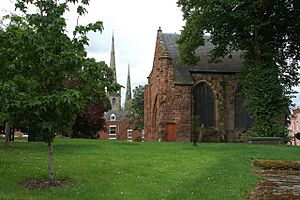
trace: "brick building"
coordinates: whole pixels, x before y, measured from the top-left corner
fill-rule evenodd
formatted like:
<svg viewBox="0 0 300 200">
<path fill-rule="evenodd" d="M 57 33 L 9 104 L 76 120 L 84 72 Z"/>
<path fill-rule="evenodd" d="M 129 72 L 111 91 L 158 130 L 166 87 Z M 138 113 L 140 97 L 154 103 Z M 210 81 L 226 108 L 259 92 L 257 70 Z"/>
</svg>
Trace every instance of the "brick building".
<svg viewBox="0 0 300 200">
<path fill-rule="evenodd" d="M 126 111 L 116 111 L 110 110 L 112 111 L 107 112 L 104 117 L 106 121 L 105 122 L 105 129 L 100 131 L 99 138 L 99 139 L 108 140 L 125 140 L 129 141 L 138 140 L 142 140 L 143 138 L 142 134 L 140 131 L 134 130 L 134 126 L 129 123 L 129 119 Z"/>
<path fill-rule="evenodd" d="M 213 45 L 209 41 L 209 37 L 205 37 L 205 45 L 198 48 L 195 53 L 201 59 L 197 66 L 184 66 L 179 64 L 178 59 L 178 45 L 176 42 L 179 36 L 178 34 L 172 34 L 164 33 L 159 29 L 157 33 L 157 37 L 153 65 L 152 70 L 148 78 L 148 83 L 145 87 L 144 105 L 145 109 L 145 140 L 180 141 L 190 141 L 191 137 L 191 120 L 192 116 L 198 116 L 198 125 L 203 126 L 208 138 L 202 133 L 202 140 L 222 141 L 226 140 L 231 141 L 239 140 L 246 131 L 251 122 L 249 115 L 244 106 L 244 97 L 239 86 L 237 75 L 241 70 L 242 64 L 240 57 L 240 53 L 236 52 L 226 57 L 217 63 L 213 63 L 209 62 L 209 53 L 213 49 Z"/>
</svg>

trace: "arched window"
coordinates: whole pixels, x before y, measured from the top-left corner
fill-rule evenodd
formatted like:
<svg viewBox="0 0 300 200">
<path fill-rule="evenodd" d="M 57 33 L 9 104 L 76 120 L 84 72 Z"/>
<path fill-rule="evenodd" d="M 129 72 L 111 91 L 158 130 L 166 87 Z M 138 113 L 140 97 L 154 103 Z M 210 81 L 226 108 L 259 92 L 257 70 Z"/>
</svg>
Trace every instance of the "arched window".
<svg viewBox="0 0 300 200">
<path fill-rule="evenodd" d="M 235 128 L 243 129 L 247 129 L 251 126 L 252 120 L 249 113 L 246 108 L 245 105 L 245 96 L 241 88 L 242 87 L 238 87 L 235 94 L 235 113 L 234 120 Z"/>
<path fill-rule="evenodd" d="M 114 98 L 112 98 L 112 105 L 113 107 L 116 103 L 116 99 Z"/>
<path fill-rule="evenodd" d="M 199 121 L 199 125 L 203 125 L 202 124 L 206 126 L 211 127 L 215 126 L 215 98 L 213 92 L 209 86 L 205 83 L 201 83 L 195 87 L 193 91 L 194 103 L 194 115 L 198 117 Z"/>
</svg>

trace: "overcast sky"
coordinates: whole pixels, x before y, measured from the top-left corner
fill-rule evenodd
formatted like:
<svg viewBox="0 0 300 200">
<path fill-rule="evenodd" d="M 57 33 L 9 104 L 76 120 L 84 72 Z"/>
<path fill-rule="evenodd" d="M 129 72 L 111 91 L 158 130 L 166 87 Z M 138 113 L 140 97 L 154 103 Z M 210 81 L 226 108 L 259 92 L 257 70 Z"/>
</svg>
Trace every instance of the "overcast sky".
<svg viewBox="0 0 300 200">
<path fill-rule="evenodd" d="M 100 0 L 90 0 L 90 4 L 88 8 L 88 14 L 80 18 L 79 23 L 84 24 L 101 20 L 104 25 L 104 31 L 101 33 L 93 33 L 89 34 L 90 44 L 87 48 L 88 56 L 94 58 L 98 61 L 105 61 L 109 66 L 110 56 L 112 31 L 114 33 L 115 41 L 116 64 L 117 72 L 117 79 L 119 84 L 126 86 L 127 72 L 128 63 L 130 64 L 132 89 L 139 85 L 143 85 L 147 83 L 147 77 L 152 69 L 156 36 L 158 28 L 161 27 L 164 33 L 179 33 L 184 23 L 182 19 L 182 14 L 179 7 L 177 7 L 176 0 Z M 14 6 L 11 0 L 0 0 L 0 15 L 14 10 Z M 76 22 L 77 16 L 75 11 L 65 15 L 68 21 L 70 33 L 71 33 Z M 298 106 L 300 106 L 300 94 L 298 94 L 296 101 Z M 122 90 L 122 102 L 124 102 L 125 94 L 125 89 Z M 298 91 L 300 91 L 298 86 Z"/>
<path fill-rule="evenodd" d="M 143 85 L 147 83 L 147 78 L 152 68 L 157 30 L 161 25 L 163 32 L 179 33 L 182 28 L 183 24 L 180 8 L 177 7 L 176 0 L 150 0 L 146 1 L 142 0 L 90 0 L 90 4 L 88 8 L 88 14 L 80 18 L 79 23 L 84 24 L 101 20 L 104 25 L 104 31 L 101 33 L 93 33 L 89 34 L 90 41 L 90 45 L 87 49 L 89 57 L 93 57 L 98 61 L 105 61 L 109 66 L 110 58 L 112 31 L 114 33 L 117 75 L 117 79 L 119 84 L 126 86 L 128 64 L 130 64 L 132 90 L 140 84 Z M 11 0 L 0 0 L 0 12 L 4 12 L 13 10 L 14 6 Z M 70 33 L 72 33 L 72 29 L 76 22 L 77 16 L 75 11 L 66 15 L 68 21 Z M 125 89 L 122 90 L 122 101 L 124 103 Z"/>
</svg>

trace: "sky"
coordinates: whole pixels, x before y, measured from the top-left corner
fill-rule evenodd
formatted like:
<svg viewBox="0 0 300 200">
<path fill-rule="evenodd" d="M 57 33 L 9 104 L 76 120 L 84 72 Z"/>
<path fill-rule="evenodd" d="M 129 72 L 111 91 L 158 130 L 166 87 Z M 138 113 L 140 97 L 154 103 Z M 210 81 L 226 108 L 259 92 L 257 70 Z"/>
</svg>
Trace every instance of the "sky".
<svg viewBox="0 0 300 200">
<path fill-rule="evenodd" d="M 84 25 L 91 22 L 102 21 L 104 26 L 103 33 L 93 33 L 89 34 L 90 44 L 87 48 L 88 56 L 94 58 L 98 61 L 104 61 L 109 65 L 110 60 L 111 42 L 112 35 L 114 33 L 117 80 L 120 85 L 126 86 L 128 66 L 130 64 L 131 85 L 132 89 L 139 85 L 143 85 L 147 83 L 147 78 L 151 71 L 153 63 L 155 44 L 157 31 L 160 26 L 164 33 L 180 33 L 184 24 L 181 11 L 176 2 L 177 0 L 98 0 L 90 0 L 90 4 L 87 9 L 89 13 L 79 19 L 79 24 Z M 69 13 L 65 15 L 68 25 L 67 29 L 71 35 L 74 27 L 76 23 L 77 17 L 75 10 L 71 8 Z M 14 5 L 11 0 L 0 0 L 0 16 L 14 10 Z M 300 106 L 300 94 L 297 94 L 297 98 L 293 100 Z M 125 94 L 125 88 L 122 91 L 122 102 L 124 102 Z M 300 87 L 295 88 L 300 92 Z"/>
<path fill-rule="evenodd" d="M 161 27 L 164 33 L 179 33 L 183 25 L 182 15 L 179 7 L 177 7 L 176 0 L 152 0 L 148 1 L 140 0 L 90 0 L 90 4 L 87 9 L 89 13 L 79 19 L 79 24 L 84 25 L 91 22 L 102 21 L 104 26 L 104 31 L 101 33 L 89 33 L 90 44 L 87 48 L 88 56 L 94 58 L 98 61 L 105 61 L 109 66 L 110 60 L 111 43 L 112 33 L 114 34 L 117 78 L 118 83 L 126 87 L 127 76 L 128 72 L 128 65 L 130 65 L 131 85 L 132 90 L 139 85 L 143 85 L 147 83 L 147 78 L 152 70 L 157 30 Z M 70 8 L 70 12 L 66 16 L 68 25 L 68 29 L 71 35 L 77 19 L 76 11 Z M 14 4 L 9 0 L 0 0 L 0 15 L 14 10 Z M 125 94 L 125 89 L 122 89 L 122 102 L 124 102 Z"/>
</svg>

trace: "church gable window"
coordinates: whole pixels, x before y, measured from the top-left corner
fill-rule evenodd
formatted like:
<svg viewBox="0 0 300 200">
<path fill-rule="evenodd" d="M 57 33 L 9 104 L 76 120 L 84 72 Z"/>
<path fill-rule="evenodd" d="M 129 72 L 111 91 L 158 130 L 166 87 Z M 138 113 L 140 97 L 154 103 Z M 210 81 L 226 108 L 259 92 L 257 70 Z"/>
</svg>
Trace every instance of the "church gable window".
<svg viewBox="0 0 300 200">
<path fill-rule="evenodd" d="M 213 92 L 209 86 L 205 83 L 201 83 L 195 87 L 193 92 L 194 100 L 194 115 L 198 117 L 199 119 L 199 125 L 203 125 L 206 126 L 211 127 L 215 126 L 215 97 Z"/>
</svg>

